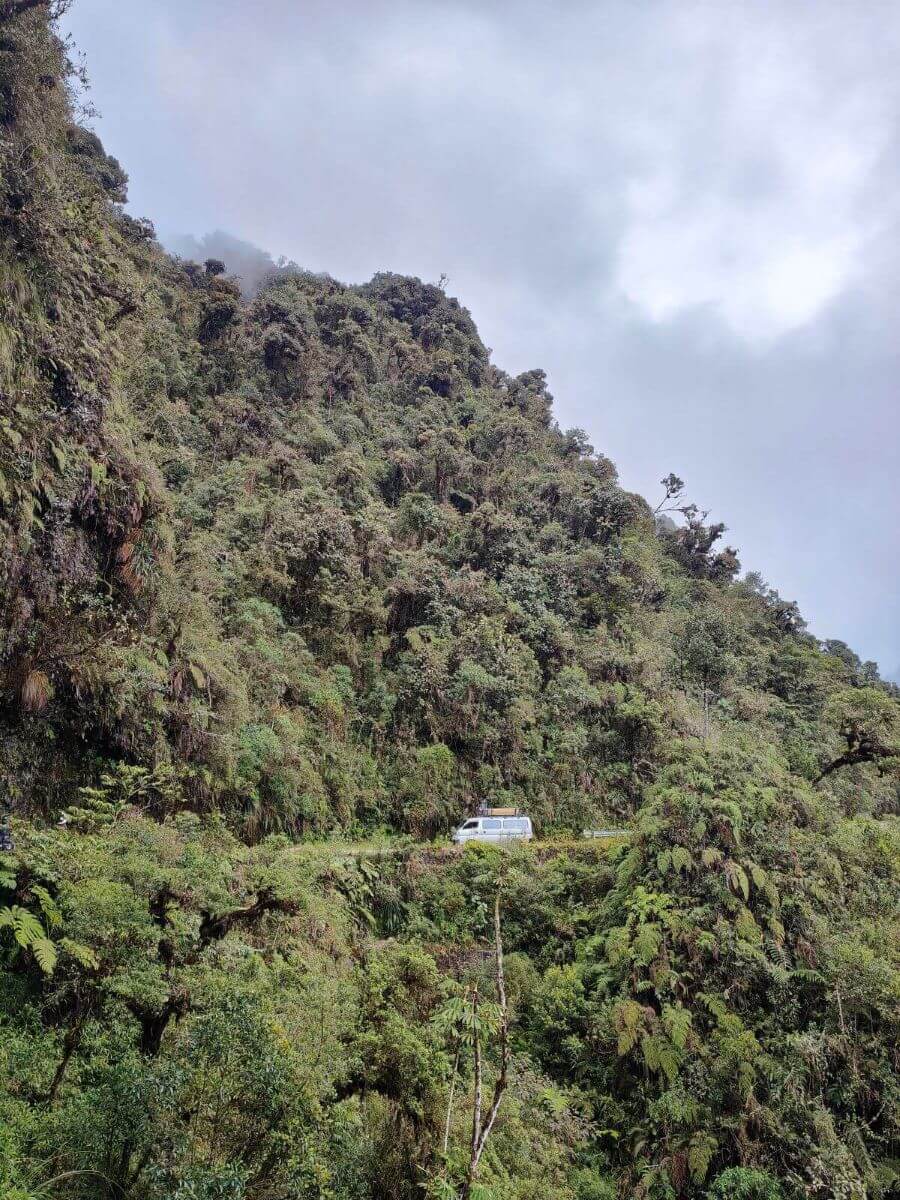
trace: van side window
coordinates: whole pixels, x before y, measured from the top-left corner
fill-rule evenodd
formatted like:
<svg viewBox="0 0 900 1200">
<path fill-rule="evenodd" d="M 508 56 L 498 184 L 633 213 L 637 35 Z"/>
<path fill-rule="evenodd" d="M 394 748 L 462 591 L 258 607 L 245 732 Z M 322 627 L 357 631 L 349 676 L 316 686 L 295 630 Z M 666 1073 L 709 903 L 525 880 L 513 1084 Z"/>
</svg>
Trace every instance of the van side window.
<svg viewBox="0 0 900 1200">
<path fill-rule="evenodd" d="M 502 820 L 498 818 L 492 819 L 488 818 L 483 820 L 483 828 L 487 831 L 500 831 L 502 828 Z"/>
<path fill-rule="evenodd" d="M 527 828 L 525 820 L 521 818 L 511 818 L 506 821 L 505 824 L 506 829 L 511 832 L 518 832 L 525 833 Z"/>
<path fill-rule="evenodd" d="M 478 820 L 473 819 L 465 822 L 462 828 L 465 829 L 478 829 Z"/>
</svg>

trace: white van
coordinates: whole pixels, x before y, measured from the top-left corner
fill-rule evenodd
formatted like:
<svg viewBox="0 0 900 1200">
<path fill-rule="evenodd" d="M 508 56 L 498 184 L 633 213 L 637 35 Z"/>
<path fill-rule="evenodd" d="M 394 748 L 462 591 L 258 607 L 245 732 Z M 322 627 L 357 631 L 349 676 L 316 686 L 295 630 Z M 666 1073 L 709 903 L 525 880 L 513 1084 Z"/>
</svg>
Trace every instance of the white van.
<svg viewBox="0 0 900 1200">
<path fill-rule="evenodd" d="M 452 840 L 457 843 L 472 841 L 503 843 L 515 840 L 530 840 L 533 836 L 531 819 L 525 816 L 478 816 L 467 820 L 452 834 Z"/>
</svg>

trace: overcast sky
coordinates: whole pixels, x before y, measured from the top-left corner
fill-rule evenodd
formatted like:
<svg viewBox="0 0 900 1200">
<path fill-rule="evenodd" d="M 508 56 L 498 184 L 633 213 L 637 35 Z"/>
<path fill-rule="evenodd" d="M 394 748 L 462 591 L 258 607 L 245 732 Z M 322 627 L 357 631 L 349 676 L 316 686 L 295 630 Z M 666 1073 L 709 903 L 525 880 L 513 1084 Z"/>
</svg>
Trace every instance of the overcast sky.
<svg viewBox="0 0 900 1200">
<path fill-rule="evenodd" d="M 514 373 L 540 365 L 547 371 L 561 426 L 581 425 L 618 465 L 623 484 L 653 498 L 669 470 L 687 479 L 689 497 L 726 522 L 745 569 L 758 569 L 782 595 L 798 601 L 815 634 L 842 638 L 890 675 L 900 675 L 900 425 L 897 326 L 900 272 L 900 5 L 894 0 L 564 0 L 77 0 L 66 22 L 88 63 L 98 133 L 131 174 L 131 211 L 152 218 L 163 235 L 226 229 L 305 266 L 355 283 L 385 269 L 450 280 L 449 288 L 471 311 L 498 365 Z"/>
</svg>

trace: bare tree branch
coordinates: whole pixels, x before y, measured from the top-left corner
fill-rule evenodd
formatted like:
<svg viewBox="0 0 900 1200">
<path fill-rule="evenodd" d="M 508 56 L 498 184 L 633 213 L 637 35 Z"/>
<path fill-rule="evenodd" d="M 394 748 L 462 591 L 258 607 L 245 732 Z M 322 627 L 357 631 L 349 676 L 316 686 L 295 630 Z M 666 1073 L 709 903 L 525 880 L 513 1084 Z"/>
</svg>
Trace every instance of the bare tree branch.
<svg viewBox="0 0 900 1200">
<path fill-rule="evenodd" d="M 297 905 L 295 901 L 278 897 L 271 889 L 263 888 L 258 893 L 256 900 L 249 905 L 223 914 L 215 915 L 208 911 L 203 911 L 199 932 L 201 950 L 213 941 L 223 939 L 233 927 L 240 924 L 251 924 L 266 912 L 274 911 L 290 914 L 297 912 Z"/>
<path fill-rule="evenodd" d="M 869 743 L 862 743 L 845 752 L 825 767 L 815 781 L 816 784 L 820 783 L 829 775 L 835 771 L 844 767 L 866 763 L 872 763 L 897 757 L 897 751 L 889 747 L 880 746 Z"/>
<path fill-rule="evenodd" d="M 681 511 L 675 502 L 682 496 L 684 489 L 684 481 L 672 473 L 660 481 L 665 489 L 665 494 L 662 499 L 653 510 L 654 515 L 671 511 Z"/>
</svg>

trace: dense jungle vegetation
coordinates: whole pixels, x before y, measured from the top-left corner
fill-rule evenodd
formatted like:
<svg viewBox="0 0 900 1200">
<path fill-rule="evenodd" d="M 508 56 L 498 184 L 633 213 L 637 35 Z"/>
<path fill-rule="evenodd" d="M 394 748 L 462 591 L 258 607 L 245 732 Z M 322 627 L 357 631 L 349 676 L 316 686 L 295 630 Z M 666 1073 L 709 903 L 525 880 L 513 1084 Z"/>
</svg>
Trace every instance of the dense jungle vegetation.
<svg viewBox="0 0 900 1200">
<path fill-rule="evenodd" d="M 793 606 L 740 564 L 673 475 L 651 504 L 619 487 L 614 466 L 577 431 L 559 430 L 541 371 L 510 377 L 492 363 L 466 310 L 439 286 L 385 273 L 354 287 L 292 269 L 276 270 L 249 299 L 219 261 L 197 264 L 165 255 L 150 224 L 125 213 L 127 175 L 75 116 L 72 68 L 46 1 L 7 0 L 0 9 L 0 792 L 11 813 L 12 848 L 0 852 L 0 1195 L 6 1200 L 451 1200 L 665 1200 L 839 1200 L 900 1195 L 900 924 L 898 920 L 900 708 L 897 691 L 842 643 L 817 641 Z M 509 851 L 448 848 L 446 832 L 484 799 L 530 812 L 541 841 Z M 612 844 L 578 842 L 579 830 L 604 823 L 630 831 Z"/>
</svg>

